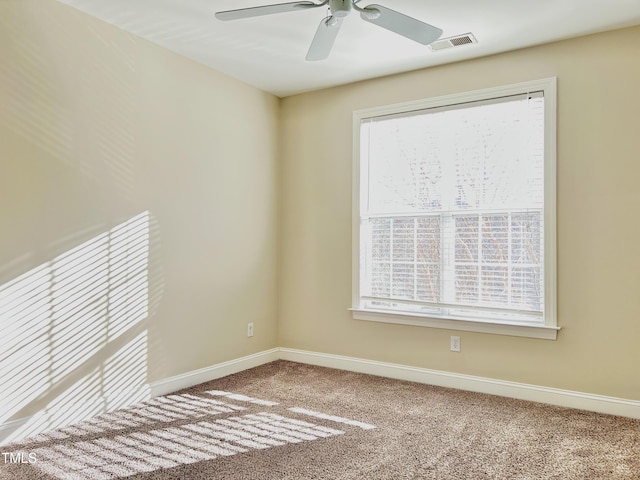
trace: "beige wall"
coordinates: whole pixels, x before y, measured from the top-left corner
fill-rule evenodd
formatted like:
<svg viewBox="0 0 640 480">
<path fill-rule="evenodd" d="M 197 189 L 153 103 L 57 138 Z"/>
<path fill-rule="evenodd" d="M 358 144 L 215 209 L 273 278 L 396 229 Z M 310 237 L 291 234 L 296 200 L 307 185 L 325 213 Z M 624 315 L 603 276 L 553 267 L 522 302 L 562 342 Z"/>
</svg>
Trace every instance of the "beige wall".
<svg viewBox="0 0 640 480">
<path fill-rule="evenodd" d="M 427 368 L 640 400 L 640 350 L 637 345 L 640 334 L 640 223 L 637 216 L 640 209 L 640 94 L 639 28 L 631 28 L 460 63 L 284 98 L 281 111 L 283 144 L 281 231 L 280 346 L 378 360 Z M 562 329 L 556 341 L 461 332 L 462 353 L 449 352 L 449 331 L 351 320 L 348 310 L 351 299 L 351 242 L 352 112 L 358 109 L 549 77 L 558 77 L 558 316 Z"/>
<path fill-rule="evenodd" d="M 141 385 L 277 346 L 277 159 L 278 99 L 50 0 L 7 0 L 0 2 L 0 377 L 0 422 L 115 395 L 124 390 L 139 394 Z M 123 224 L 146 211 L 143 234 L 128 239 L 133 246 L 128 259 L 115 253 Z M 125 286 L 126 300 L 118 296 L 118 268 L 137 268 L 144 262 L 143 287 Z M 256 337 L 246 338 L 246 323 L 255 322 Z M 82 278 L 82 262 L 95 262 Z M 109 408 L 118 405 L 110 400 L 101 406 Z M 87 256 L 72 250 L 80 246 Z"/>
</svg>

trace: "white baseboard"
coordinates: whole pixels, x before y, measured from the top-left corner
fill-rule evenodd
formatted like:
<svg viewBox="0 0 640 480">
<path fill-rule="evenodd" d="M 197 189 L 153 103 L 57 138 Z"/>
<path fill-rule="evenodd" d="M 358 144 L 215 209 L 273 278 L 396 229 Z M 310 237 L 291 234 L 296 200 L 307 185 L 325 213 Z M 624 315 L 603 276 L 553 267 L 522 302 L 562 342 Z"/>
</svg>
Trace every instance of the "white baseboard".
<svg viewBox="0 0 640 480">
<path fill-rule="evenodd" d="M 427 384 L 501 396 L 608 414 L 640 419 L 640 401 L 599 395 L 520 383 L 401 365 L 357 358 L 284 348 L 280 348 L 280 359 L 320 366 Z"/>
<path fill-rule="evenodd" d="M 279 359 L 403 380 L 433 385 L 501 396 L 608 414 L 640 419 L 640 401 L 605 396 L 480 377 L 344 356 L 284 348 L 276 348 L 250 355 L 151 383 L 144 387 L 148 397 L 154 397 L 171 393 L 186 388 L 262 365 Z M 0 424 L 0 445 L 17 439 L 20 432 L 34 425 L 47 425 L 43 420 L 52 412 L 42 412 L 33 416 L 9 421 Z M 73 405 L 69 410 L 77 410 L 79 406 Z M 29 434 L 40 433 L 31 430 Z"/>
<path fill-rule="evenodd" d="M 99 396 L 81 397 L 77 400 L 43 409 L 32 415 L 8 421 L 0 424 L 0 445 L 51 430 L 65 427 L 104 413 L 127 407 L 149 398 L 149 385 L 140 385 Z"/>
<path fill-rule="evenodd" d="M 150 388 L 151 397 L 164 395 L 202 383 L 236 373 L 268 363 L 279 359 L 279 348 L 272 349 L 207 367 L 151 383 Z"/>
<path fill-rule="evenodd" d="M 118 408 L 125 408 L 135 403 L 154 397 L 170 393 L 202 383 L 268 363 L 279 359 L 279 348 L 272 349 L 218 364 L 141 386 L 134 391 L 123 391 L 115 395 L 90 399 L 62 406 L 52 410 L 44 410 L 30 416 L 8 421 L 0 424 L 0 445 L 17 440 L 52 429 L 59 428 L 70 422 L 74 423 L 85 420 L 99 414 Z M 85 416 L 80 416 L 78 412 L 86 412 Z"/>
</svg>

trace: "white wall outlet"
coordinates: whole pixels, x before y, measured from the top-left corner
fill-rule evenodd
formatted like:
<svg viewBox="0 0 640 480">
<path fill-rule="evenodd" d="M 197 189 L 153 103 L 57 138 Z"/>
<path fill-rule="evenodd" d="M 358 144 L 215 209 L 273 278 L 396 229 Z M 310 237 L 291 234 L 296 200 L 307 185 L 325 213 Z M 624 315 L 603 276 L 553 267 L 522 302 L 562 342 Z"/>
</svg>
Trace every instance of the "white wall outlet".
<svg viewBox="0 0 640 480">
<path fill-rule="evenodd" d="M 456 352 L 460 352 L 461 350 L 461 343 L 460 336 L 451 336 L 450 339 L 450 350 Z"/>
<path fill-rule="evenodd" d="M 251 337 L 254 336 L 254 323 L 248 323 L 247 328 L 247 337 Z"/>
</svg>

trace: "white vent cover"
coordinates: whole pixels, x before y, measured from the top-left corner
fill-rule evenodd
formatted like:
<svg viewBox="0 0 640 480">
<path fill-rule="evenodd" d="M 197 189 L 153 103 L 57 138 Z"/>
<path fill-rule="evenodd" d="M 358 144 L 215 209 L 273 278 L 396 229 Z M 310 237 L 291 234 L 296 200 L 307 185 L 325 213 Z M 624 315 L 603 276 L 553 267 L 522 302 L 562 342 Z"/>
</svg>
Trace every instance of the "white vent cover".
<svg viewBox="0 0 640 480">
<path fill-rule="evenodd" d="M 476 44 L 477 40 L 472 33 L 468 33 L 460 35 L 437 40 L 430 45 L 431 51 L 437 51 L 449 48 L 462 46 L 472 44 Z"/>
</svg>

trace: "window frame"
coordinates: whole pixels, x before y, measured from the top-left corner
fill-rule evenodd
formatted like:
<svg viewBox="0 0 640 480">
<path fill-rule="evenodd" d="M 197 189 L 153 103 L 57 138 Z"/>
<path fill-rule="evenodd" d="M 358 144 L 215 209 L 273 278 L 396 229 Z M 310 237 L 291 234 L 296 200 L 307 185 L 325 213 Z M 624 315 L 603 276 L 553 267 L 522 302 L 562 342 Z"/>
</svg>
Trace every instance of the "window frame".
<svg viewBox="0 0 640 480">
<path fill-rule="evenodd" d="M 557 323 L 556 196 L 556 141 L 557 81 L 556 76 L 542 79 L 495 87 L 358 110 L 353 112 L 353 168 L 352 213 L 352 304 L 350 310 L 354 319 L 378 322 L 517 336 L 555 340 L 560 329 Z M 487 319 L 467 319 L 407 312 L 395 312 L 361 307 L 360 282 L 360 236 L 361 218 L 360 211 L 361 189 L 360 132 L 361 122 L 367 118 L 405 113 L 418 110 L 452 106 L 469 102 L 476 102 L 501 97 L 524 94 L 536 91 L 543 91 L 545 100 L 544 121 L 544 289 L 544 324 L 534 324 Z"/>
</svg>

